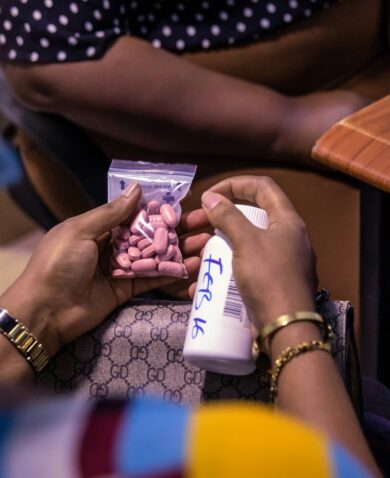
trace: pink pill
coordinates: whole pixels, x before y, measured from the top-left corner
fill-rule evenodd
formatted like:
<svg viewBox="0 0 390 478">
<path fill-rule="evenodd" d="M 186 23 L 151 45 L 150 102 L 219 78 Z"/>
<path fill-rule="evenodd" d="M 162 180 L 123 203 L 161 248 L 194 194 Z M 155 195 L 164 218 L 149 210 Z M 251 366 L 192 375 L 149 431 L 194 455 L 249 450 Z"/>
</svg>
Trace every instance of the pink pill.
<svg viewBox="0 0 390 478">
<path fill-rule="evenodd" d="M 136 247 L 130 247 L 128 250 L 128 254 L 129 258 L 133 261 L 136 261 L 140 259 L 141 257 L 141 251 Z"/>
<path fill-rule="evenodd" d="M 161 262 L 165 261 L 169 261 L 173 256 L 175 253 L 175 246 L 171 245 L 169 245 L 165 253 L 158 256 L 158 257 Z"/>
<path fill-rule="evenodd" d="M 147 207 L 147 212 L 150 214 L 156 214 L 159 212 L 160 206 L 160 202 L 156 200 L 152 200 L 148 202 Z"/>
<path fill-rule="evenodd" d="M 155 255 L 156 253 L 155 247 L 154 244 L 151 244 L 151 245 L 142 250 L 142 257 L 146 259 L 147 258 L 149 258 Z"/>
<path fill-rule="evenodd" d="M 142 232 L 145 238 L 145 236 L 152 238 L 154 237 L 155 229 L 155 228 L 154 224 L 157 224 L 155 223 L 148 223 L 142 226 Z"/>
<path fill-rule="evenodd" d="M 187 274 L 184 266 L 185 265 L 174 262 L 168 261 L 163 261 L 159 263 L 158 267 L 158 271 L 162 274 L 175 277 L 183 278 L 187 277 Z"/>
<path fill-rule="evenodd" d="M 117 254 L 115 258 L 117 262 L 122 268 L 129 269 L 131 268 L 131 262 L 127 252 L 120 252 L 122 253 Z"/>
<path fill-rule="evenodd" d="M 151 215 L 150 217 L 149 215 L 149 220 L 150 224 L 154 230 L 155 230 L 160 227 L 163 227 L 167 229 L 167 226 L 163 220 L 161 215 Z"/>
<path fill-rule="evenodd" d="M 132 234 L 136 234 L 143 231 L 142 230 L 143 226 L 148 223 L 148 216 L 147 212 L 143 209 L 141 209 L 135 218 L 130 228 L 130 230 Z"/>
<path fill-rule="evenodd" d="M 169 231 L 168 234 L 168 240 L 169 244 L 177 244 L 178 240 L 178 238 L 176 232 L 173 231 Z"/>
<path fill-rule="evenodd" d="M 138 243 L 137 246 L 140 251 L 144 250 L 144 249 L 152 244 L 152 240 L 148 238 L 143 238 L 145 239 L 141 239 Z"/>
<path fill-rule="evenodd" d="M 175 212 L 173 208 L 170 204 L 163 204 L 160 209 L 160 211 L 163 221 L 170 227 L 175 227 L 178 223 L 179 219 Z"/>
<path fill-rule="evenodd" d="M 112 277 L 121 278 L 131 278 L 135 277 L 135 274 L 131 270 L 115 269 L 111 272 Z"/>
<path fill-rule="evenodd" d="M 154 259 L 148 258 L 146 259 L 141 259 L 135 262 L 134 263 L 132 269 L 135 274 L 144 273 L 148 272 L 155 271 L 157 265 Z"/>
<path fill-rule="evenodd" d="M 168 234 L 166 229 L 161 227 L 156 230 L 154 238 L 154 242 L 155 250 L 157 254 L 163 254 L 166 252 L 168 245 Z"/>
<path fill-rule="evenodd" d="M 139 241 L 143 239 L 143 236 L 137 235 L 131 235 L 129 239 L 129 245 L 132 247 L 138 244 Z"/>
<path fill-rule="evenodd" d="M 150 223 L 157 222 L 163 222 L 162 216 L 159 214 L 151 214 L 149 217 L 149 221 Z"/>
</svg>

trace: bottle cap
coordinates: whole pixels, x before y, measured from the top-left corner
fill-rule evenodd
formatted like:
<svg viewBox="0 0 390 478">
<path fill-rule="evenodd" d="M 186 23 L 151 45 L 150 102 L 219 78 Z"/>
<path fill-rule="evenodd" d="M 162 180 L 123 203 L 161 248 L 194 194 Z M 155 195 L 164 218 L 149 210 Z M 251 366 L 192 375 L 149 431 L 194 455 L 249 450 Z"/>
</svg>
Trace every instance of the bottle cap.
<svg viewBox="0 0 390 478">
<path fill-rule="evenodd" d="M 239 209 L 250 222 L 258 228 L 267 229 L 268 225 L 268 216 L 267 212 L 263 209 L 257 207 L 251 206 L 246 205 L 236 204 L 237 209 Z"/>
</svg>

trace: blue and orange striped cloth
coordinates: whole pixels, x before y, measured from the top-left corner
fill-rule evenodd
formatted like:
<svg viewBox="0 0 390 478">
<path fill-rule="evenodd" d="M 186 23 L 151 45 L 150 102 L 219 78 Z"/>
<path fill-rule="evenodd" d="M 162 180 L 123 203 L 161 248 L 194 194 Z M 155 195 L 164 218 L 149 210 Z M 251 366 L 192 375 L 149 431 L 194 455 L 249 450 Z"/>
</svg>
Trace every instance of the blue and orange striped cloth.
<svg viewBox="0 0 390 478">
<path fill-rule="evenodd" d="M 229 402 L 204 405 L 196 409 L 175 405 L 155 399 L 136 399 L 127 402 L 117 401 L 98 402 L 86 401 L 75 396 L 37 402 L 0 413 L 0 478 L 136 478 L 261 477 L 318 478 L 341 477 L 361 478 L 370 476 L 353 457 L 340 446 L 327 440 L 318 433 L 291 419 L 255 404 Z"/>
</svg>

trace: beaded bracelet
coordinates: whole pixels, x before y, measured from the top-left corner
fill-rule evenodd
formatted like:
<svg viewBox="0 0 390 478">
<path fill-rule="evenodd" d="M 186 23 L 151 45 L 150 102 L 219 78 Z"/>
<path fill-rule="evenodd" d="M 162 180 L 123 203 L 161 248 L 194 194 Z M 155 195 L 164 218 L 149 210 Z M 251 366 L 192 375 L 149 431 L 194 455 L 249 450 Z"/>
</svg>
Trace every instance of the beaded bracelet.
<svg viewBox="0 0 390 478">
<path fill-rule="evenodd" d="M 319 350 L 325 351 L 329 353 L 331 352 L 331 342 L 329 339 L 325 341 L 319 340 L 314 340 L 310 342 L 304 342 L 296 346 L 292 347 L 288 347 L 279 354 L 276 359 L 274 367 L 272 371 L 271 377 L 271 381 L 269 393 L 269 397 L 270 403 L 274 403 L 277 396 L 278 390 L 278 382 L 281 372 L 286 364 L 296 357 L 310 351 Z"/>
<path fill-rule="evenodd" d="M 27 328 L 11 315 L 6 309 L 0 308 L 0 331 L 15 347 L 18 351 L 26 360 L 32 368 L 35 373 L 41 372 L 49 362 L 49 357 L 41 343 L 36 340 L 36 339 Z"/>
</svg>

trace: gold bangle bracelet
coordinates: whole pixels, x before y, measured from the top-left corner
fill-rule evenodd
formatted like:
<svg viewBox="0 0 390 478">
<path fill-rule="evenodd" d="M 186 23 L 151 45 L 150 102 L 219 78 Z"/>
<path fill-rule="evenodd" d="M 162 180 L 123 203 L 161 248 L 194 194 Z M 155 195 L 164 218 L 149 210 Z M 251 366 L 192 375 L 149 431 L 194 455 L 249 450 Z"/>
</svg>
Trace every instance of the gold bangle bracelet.
<svg viewBox="0 0 390 478">
<path fill-rule="evenodd" d="M 320 314 L 312 311 L 299 311 L 294 313 L 282 315 L 272 322 L 264 326 L 259 335 L 255 341 L 255 348 L 259 354 L 263 349 L 263 345 L 266 339 L 269 339 L 273 335 L 279 330 L 293 323 L 297 322 L 308 321 L 316 323 L 319 325 L 323 325 L 324 323 L 323 319 Z"/>
<path fill-rule="evenodd" d="M 278 381 L 281 373 L 286 364 L 290 362 L 293 358 L 311 351 L 319 350 L 331 353 L 331 344 L 330 340 L 326 341 L 318 340 L 314 340 L 310 342 L 304 342 L 296 346 L 292 347 L 288 347 L 279 354 L 276 358 L 274 367 L 271 373 L 271 380 L 269 393 L 269 397 L 270 403 L 274 403 L 277 396 L 278 390 Z"/>
<path fill-rule="evenodd" d="M 32 368 L 35 373 L 41 372 L 49 362 L 49 358 L 43 346 L 31 333 L 27 328 L 10 314 L 6 309 L 0 308 L 0 331 L 15 347 L 18 351 L 26 360 Z"/>
</svg>

